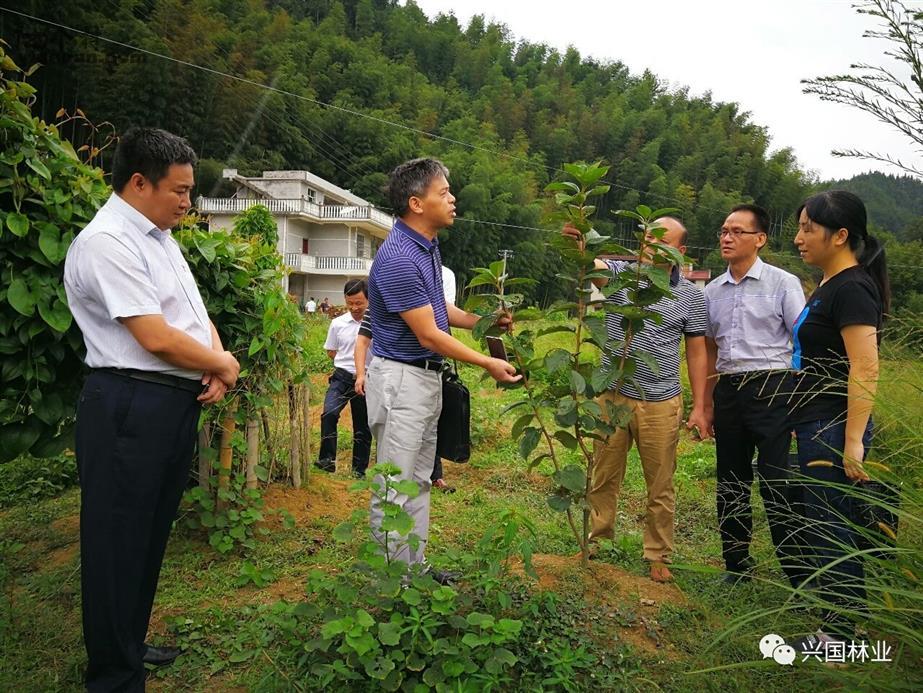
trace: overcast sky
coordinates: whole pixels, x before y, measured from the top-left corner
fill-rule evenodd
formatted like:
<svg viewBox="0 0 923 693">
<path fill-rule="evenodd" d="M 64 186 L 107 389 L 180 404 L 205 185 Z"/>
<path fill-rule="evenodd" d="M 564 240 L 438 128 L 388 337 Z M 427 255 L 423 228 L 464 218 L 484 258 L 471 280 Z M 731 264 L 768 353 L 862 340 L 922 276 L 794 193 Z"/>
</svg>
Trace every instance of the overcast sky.
<svg viewBox="0 0 923 693">
<path fill-rule="evenodd" d="M 802 167 L 813 170 L 823 179 L 848 177 L 872 169 L 899 172 L 869 161 L 832 157 L 833 148 L 856 148 L 889 153 L 910 160 L 908 140 L 859 110 L 821 101 L 818 97 L 801 93 L 800 79 L 846 72 L 852 63 L 893 64 L 882 55 L 888 43 L 862 37 L 863 31 L 873 27 L 872 18 L 856 14 L 849 0 L 504 0 L 415 0 L 428 16 L 452 12 L 465 27 L 473 14 L 508 25 L 513 39 L 548 44 L 562 50 L 573 44 L 583 56 L 603 61 L 622 61 L 634 74 L 649 69 L 672 86 L 688 85 L 694 95 L 710 91 L 716 100 L 738 102 L 757 124 L 769 127 L 773 149 L 792 146 Z"/>
</svg>

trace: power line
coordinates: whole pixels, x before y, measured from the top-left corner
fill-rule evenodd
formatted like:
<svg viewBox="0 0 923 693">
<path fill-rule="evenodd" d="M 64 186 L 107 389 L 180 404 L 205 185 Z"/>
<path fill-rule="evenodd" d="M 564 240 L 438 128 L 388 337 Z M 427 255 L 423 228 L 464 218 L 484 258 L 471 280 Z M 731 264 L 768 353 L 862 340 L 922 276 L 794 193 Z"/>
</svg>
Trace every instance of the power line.
<svg viewBox="0 0 923 693">
<path fill-rule="evenodd" d="M 352 109 L 325 102 L 250 79 L 146 49 L 30 14 L 0 6 L 2 11 L 124 48 L 224 78 L 323 107 L 427 137 L 474 150 L 520 162 L 533 167 L 539 167 L 558 174 L 562 170 L 540 162 L 426 131 L 405 124 Z M 606 184 L 619 189 L 684 205 L 687 201 L 621 184 L 615 181 L 603 180 Z M 314 141 L 316 146 L 329 161 L 349 175 L 348 162 L 335 156 L 323 146 Z M 540 228 L 461 218 L 466 221 L 504 227 L 548 231 Z M 793 231 L 798 226 L 792 221 L 779 224 L 780 232 Z M 696 204 L 698 208 L 723 214 L 727 211 Z M 259 117 L 266 117 L 283 128 L 282 123 L 264 112 Z M 689 245 L 689 248 L 710 252 L 716 249 Z M 329 140 L 343 146 L 338 140 L 316 128 L 321 133 Z M 147 0 L 142 0 L 149 10 L 154 6 Z M 918 268 L 915 266 L 891 265 L 897 268 Z M 230 55 L 225 49 L 226 58 Z"/>
<path fill-rule="evenodd" d="M 520 162 L 528 166 L 541 168 L 557 174 L 563 170 L 534 160 L 522 157 L 426 131 L 405 124 L 352 109 L 332 104 L 243 77 L 146 49 L 47 19 L 1 6 L 0 10 L 114 45 L 225 78 L 303 101 L 413 133 L 470 149 Z M 662 194 L 645 191 L 610 180 L 603 180 L 603 182 L 620 189 L 682 205 L 685 201 Z M 698 205 L 698 208 L 721 213 L 726 211 Z"/>
</svg>

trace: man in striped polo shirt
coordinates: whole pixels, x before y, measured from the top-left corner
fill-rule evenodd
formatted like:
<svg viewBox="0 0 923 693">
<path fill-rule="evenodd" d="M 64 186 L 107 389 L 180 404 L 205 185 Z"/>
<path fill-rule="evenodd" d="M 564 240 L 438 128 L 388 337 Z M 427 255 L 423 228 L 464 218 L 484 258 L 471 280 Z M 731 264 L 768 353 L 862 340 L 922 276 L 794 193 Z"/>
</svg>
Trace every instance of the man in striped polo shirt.
<svg viewBox="0 0 923 693">
<path fill-rule="evenodd" d="M 643 538 L 643 556 L 650 564 L 650 579 L 659 582 L 669 581 L 673 577 L 668 567 L 673 549 L 675 498 L 673 479 L 683 406 L 679 376 L 681 336 L 685 338 L 686 357 L 693 398 L 693 408 L 686 426 L 705 432 L 708 426 L 705 416 L 706 360 L 705 337 L 707 322 L 704 295 L 694 284 L 681 276 L 678 267 L 672 265 L 670 283 L 673 296 L 663 298 L 648 308 L 663 316 L 660 324 L 646 319 L 643 330 L 631 337 L 629 356 L 642 352 L 648 354 L 658 365 L 656 372 L 644 361 L 636 358 L 635 380 L 612 385 L 599 399 L 605 410 L 607 402 L 627 408 L 630 414 L 627 424 L 614 432 L 606 441 L 595 445 L 592 488 L 588 499 L 592 508 L 590 539 L 613 538 L 617 503 L 627 464 L 628 453 L 633 443 L 637 446 L 647 487 L 647 506 Z M 606 314 L 608 348 L 603 355 L 604 364 L 619 356 L 625 335 L 619 314 Z M 665 217 L 655 222 L 665 229 L 661 242 L 685 253 L 688 232 L 678 219 Z M 630 262 L 596 259 L 596 269 L 609 269 L 614 276 L 630 267 Z M 631 305 L 627 289 L 622 289 L 609 296 L 608 300 L 619 305 Z M 572 227 L 565 227 L 564 234 L 579 239 L 579 232 Z M 593 280 L 599 288 L 609 283 L 607 278 Z M 650 257 L 641 257 L 640 262 L 650 262 Z"/>
<path fill-rule="evenodd" d="M 386 540 L 390 557 L 411 564 L 423 563 L 429 527 L 430 481 L 436 452 L 437 424 L 442 406 L 442 378 L 443 356 L 478 365 L 499 382 L 518 382 L 513 365 L 472 350 L 450 335 L 449 326 L 471 329 L 479 317 L 447 304 L 443 292 L 440 255 L 437 236 L 439 230 L 454 223 L 456 201 L 449 188 L 447 167 L 435 159 L 414 159 L 398 166 L 389 176 L 390 204 L 399 216 L 376 255 L 369 277 L 369 309 L 374 337 L 365 386 L 369 424 L 376 441 L 376 461 L 394 464 L 401 470 L 399 479 L 416 481 L 420 491 L 414 499 L 396 492 L 388 499 L 402 507 L 414 521 L 413 533 L 421 539 L 415 548 L 396 535 L 382 530 L 383 510 L 377 498 L 372 499 L 370 522 L 373 534 L 384 548 Z"/>
</svg>

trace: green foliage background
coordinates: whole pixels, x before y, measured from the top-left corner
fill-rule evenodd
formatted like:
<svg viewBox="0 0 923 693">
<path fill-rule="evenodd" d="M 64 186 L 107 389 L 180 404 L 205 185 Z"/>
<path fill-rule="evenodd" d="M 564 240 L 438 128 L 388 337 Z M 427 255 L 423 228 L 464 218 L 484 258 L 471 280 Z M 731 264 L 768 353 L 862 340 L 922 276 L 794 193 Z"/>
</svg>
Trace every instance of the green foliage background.
<svg viewBox="0 0 923 693">
<path fill-rule="evenodd" d="M 0 36 L 15 41 L 24 61 L 42 61 L 37 84 L 43 95 L 39 111 L 48 118 L 62 104 L 78 102 L 93 122 L 111 121 L 119 132 L 133 124 L 154 124 L 187 136 L 204 161 L 199 172 L 201 194 L 221 193 L 220 169 L 225 165 L 253 175 L 265 169 L 307 169 L 382 206 L 386 172 L 406 158 L 427 154 L 442 157 L 450 168 L 462 218 L 443 237 L 444 258 L 463 284 L 471 278 L 468 268 L 493 262 L 500 247 L 515 250 L 510 272 L 540 280 L 526 296 L 544 303 L 564 296 L 542 234 L 522 227 L 538 227 L 541 216 L 540 192 L 564 162 L 602 159 L 612 166 L 611 191 L 599 201 L 600 232 L 617 236 L 632 229 L 608 212 L 646 204 L 681 208 L 692 233 L 693 254 L 702 257 L 715 245 L 713 234 L 731 204 L 752 199 L 782 217 L 790 214 L 812 184 L 788 148 L 770 152 L 769 133 L 736 105 L 672 89 L 651 73 L 633 74 L 620 62 L 604 63 L 582 57 L 575 47 L 562 53 L 545 45 L 514 39 L 507 28 L 475 16 L 466 27 L 451 15 L 429 20 L 416 4 L 382 0 L 256 0 L 155 0 L 103 4 L 82 0 L 66 3 L 30 0 L 29 13 L 293 93 L 288 96 L 10 15 L 0 13 Z M 403 124 L 407 130 L 320 106 L 316 100 Z M 452 141 L 467 142 L 483 149 L 462 148 Z M 67 134 L 79 140 L 82 134 L 76 126 Z M 445 139 L 432 139 L 416 131 L 432 132 Z"/>
<path fill-rule="evenodd" d="M 90 220 L 109 192 L 100 170 L 82 163 L 70 143 L 62 139 L 57 129 L 31 114 L 30 107 L 36 90 L 22 79 L 22 71 L 0 47 L 0 241 L 0 357 L 0 463 L 29 451 L 40 458 L 58 453 L 70 442 L 69 422 L 82 380 L 82 339 L 68 308 L 62 280 L 65 254 L 75 234 Z"/>
</svg>

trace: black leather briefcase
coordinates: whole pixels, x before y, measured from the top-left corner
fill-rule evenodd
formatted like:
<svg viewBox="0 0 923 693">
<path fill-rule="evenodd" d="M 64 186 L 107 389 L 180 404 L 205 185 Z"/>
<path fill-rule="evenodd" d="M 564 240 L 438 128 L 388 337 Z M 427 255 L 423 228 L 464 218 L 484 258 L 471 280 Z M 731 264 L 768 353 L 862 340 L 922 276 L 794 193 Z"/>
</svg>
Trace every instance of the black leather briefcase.
<svg viewBox="0 0 923 693">
<path fill-rule="evenodd" d="M 470 457 L 470 392 L 458 375 L 456 367 L 442 372 L 443 386 L 443 405 L 438 423 L 437 446 L 437 454 L 441 458 L 460 463 L 467 462 Z"/>
</svg>

